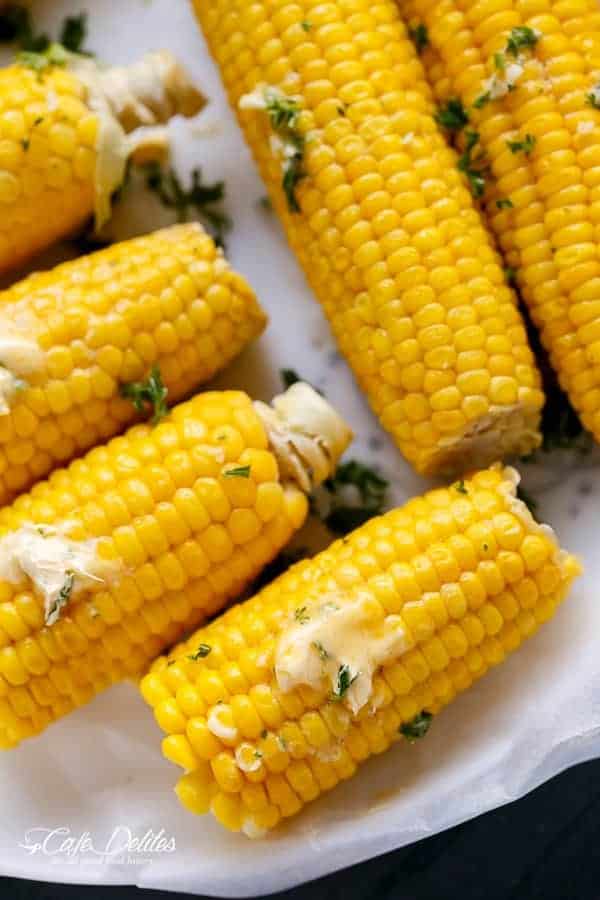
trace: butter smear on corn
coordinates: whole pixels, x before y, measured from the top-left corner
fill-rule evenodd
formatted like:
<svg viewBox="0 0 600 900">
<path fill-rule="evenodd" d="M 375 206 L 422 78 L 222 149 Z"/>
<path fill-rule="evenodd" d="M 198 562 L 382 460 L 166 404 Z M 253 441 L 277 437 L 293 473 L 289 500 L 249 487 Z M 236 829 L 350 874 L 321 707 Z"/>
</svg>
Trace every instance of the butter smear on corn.
<svg viewBox="0 0 600 900">
<path fill-rule="evenodd" d="M 44 600 L 45 625 L 52 626 L 60 617 L 63 609 L 76 594 L 91 587 L 95 583 L 103 583 L 114 568 L 114 564 L 101 559 L 98 554 L 98 541 L 94 539 L 76 541 L 65 536 L 48 525 L 25 524 L 19 529 L 0 538 L 0 579 L 15 585 L 21 584 L 26 576 L 30 579 L 35 589 Z"/>
<path fill-rule="evenodd" d="M 45 355 L 36 342 L 16 332 L 0 320 L 0 416 L 7 415 L 10 411 L 11 403 L 15 395 L 25 384 L 24 380 L 29 375 L 44 368 L 45 362 Z"/>
<path fill-rule="evenodd" d="M 337 461 L 346 448 L 352 436 L 345 422 L 325 399 L 306 383 L 297 381 L 284 393 L 274 398 L 271 406 L 256 400 L 254 407 L 266 428 L 271 446 L 280 468 L 282 480 L 294 481 L 304 491 L 308 493 L 332 475 L 337 465 Z"/>
<path fill-rule="evenodd" d="M 300 615 L 294 614 L 295 624 L 283 633 L 276 648 L 275 671 L 279 688 L 286 693 L 303 684 L 319 690 L 325 682 L 330 682 L 332 700 L 343 701 L 355 714 L 367 704 L 372 695 L 373 675 L 378 668 L 397 659 L 414 645 L 404 626 L 399 615 L 391 614 L 383 618 L 381 605 L 366 592 L 351 602 L 332 593 L 314 605 L 303 607 Z"/>
</svg>

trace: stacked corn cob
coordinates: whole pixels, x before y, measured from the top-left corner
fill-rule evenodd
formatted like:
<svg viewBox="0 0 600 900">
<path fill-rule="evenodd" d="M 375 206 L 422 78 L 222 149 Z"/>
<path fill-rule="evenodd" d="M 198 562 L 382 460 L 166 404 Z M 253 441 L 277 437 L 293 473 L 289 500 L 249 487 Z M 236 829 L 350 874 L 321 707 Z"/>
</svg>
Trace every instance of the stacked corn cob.
<svg viewBox="0 0 600 900">
<path fill-rule="evenodd" d="M 559 548 L 549 528 L 536 524 L 524 504 L 515 498 L 516 472 L 495 467 L 448 488 L 436 490 L 368 524 L 311 560 L 299 563 L 245 604 L 235 607 L 155 663 L 140 688 L 166 734 L 162 748 L 167 758 L 187 770 L 176 789 L 183 804 L 196 814 L 211 811 L 227 827 L 256 837 L 354 773 L 359 763 L 390 746 L 399 736 L 427 726 L 428 719 L 529 637 L 551 616 L 579 571 L 577 560 Z"/>
<path fill-rule="evenodd" d="M 136 129 L 168 121 L 174 114 L 194 115 L 205 101 L 170 54 L 160 51 L 127 68 L 102 69 L 89 59 L 66 55 L 66 65 L 44 65 L 45 56 L 34 53 L 36 68 L 20 63 L 0 70 L 0 223 L 0 272 L 12 268 L 76 229 L 95 212 L 98 226 L 109 217 L 111 194 L 122 182 L 128 157 L 137 152 L 165 155 L 165 137 L 154 129 Z"/>
<path fill-rule="evenodd" d="M 600 15 L 596 0 L 568 3 L 553 1 L 532 4 L 497 0 L 491 4 L 425 0 L 399 0 L 399 8 L 409 22 L 421 22 L 427 30 L 429 44 L 422 58 L 439 104 L 455 96 L 464 104 L 491 170 L 485 195 L 488 219 L 512 269 L 561 384 L 586 427 L 600 439 L 600 309 L 597 298 L 600 282 L 600 261 L 598 257 L 598 170 L 600 122 L 598 80 L 600 53 Z"/>
<path fill-rule="evenodd" d="M 113 682 L 140 671 L 162 650 L 241 593 L 303 523 L 309 505 L 305 493 L 331 474 L 350 437 L 347 428 L 327 403 L 307 385 L 297 384 L 268 407 L 240 392 L 206 393 L 174 409 L 168 419 L 156 426 L 141 425 L 54 474 L 0 513 L 0 747 L 8 748 L 39 731 Z"/>
<path fill-rule="evenodd" d="M 264 327 L 265 317 L 246 281 L 232 271 L 210 237 L 197 224 L 178 226 L 123 243 L 61 266 L 52 272 L 35 274 L 0 294 L 0 505 L 9 501 L 14 495 L 78 453 L 119 432 L 137 415 L 131 403 L 120 395 L 122 385 L 144 378 L 154 365 L 159 365 L 172 400 L 179 400 L 226 365 Z"/>
<path fill-rule="evenodd" d="M 505 283 L 500 261 L 456 169 L 456 158 L 437 130 L 423 73 L 393 0 L 283 4 L 232 0 L 198 1 L 194 5 L 225 84 L 291 242 L 328 316 L 341 347 L 383 424 L 394 436 L 404 454 L 423 474 L 486 463 L 506 454 L 527 452 L 539 444 L 538 421 L 543 400 L 539 379 L 513 293 Z"/>
</svg>

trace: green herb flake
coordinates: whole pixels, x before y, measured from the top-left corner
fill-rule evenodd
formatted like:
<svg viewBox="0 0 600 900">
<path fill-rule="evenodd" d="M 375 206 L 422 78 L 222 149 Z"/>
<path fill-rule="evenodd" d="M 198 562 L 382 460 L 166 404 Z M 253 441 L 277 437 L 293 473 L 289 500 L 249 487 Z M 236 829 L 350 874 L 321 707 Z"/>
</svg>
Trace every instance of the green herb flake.
<svg viewBox="0 0 600 900">
<path fill-rule="evenodd" d="M 466 486 L 464 480 L 461 480 L 455 484 L 454 487 L 457 492 L 463 494 L 468 494 L 468 491 Z"/>
<path fill-rule="evenodd" d="M 283 384 L 286 389 L 297 383 L 302 381 L 301 377 L 298 374 L 295 370 L 289 368 L 285 368 L 280 370 L 280 376 Z"/>
<path fill-rule="evenodd" d="M 232 224 L 221 206 L 225 196 L 225 188 L 223 180 L 209 184 L 203 184 L 201 170 L 196 167 L 191 174 L 191 185 L 185 188 L 179 177 L 173 169 L 164 170 L 160 163 L 154 161 L 144 166 L 147 188 L 156 194 L 162 204 L 167 208 L 174 210 L 179 222 L 187 222 L 193 211 L 202 220 L 219 246 L 224 246 L 224 239 Z"/>
<path fill-rule="evenodd" d="M 429 44 L 429 37 L 427 29 L 424 24 L 420 23 L 413 27 L 409 27 L 408 32 L 409 37 L 413 42 L 418 55 L 421 55 Z"/>
<path fill-rule="evenodd" d="M 294 614 L 294 618 L 298 623 L 302 624 L 306 624 L 310 621 L 310 617 L 307 610 L 307 606 L 303 606 L 295 609 Z"/>
<path fill-rule="evenodd" d="M 505 72 L 506 66 L 506 62 L 505 55 L 502 53 L 496 52 L 493 57 L 494 61 L 494 65 L 497 71 L 501 72 Z"/>
<path fill-rule="evenodd" d="M 302 28 L 305 32 L 309 32 L 310 31 L 312 27 L 312 23 L 310 21 L 306 20 L 300 23 Z"/>
<path fill-rule="evenodd" d="M 596 93 L 597 87 L 595 91 L 587 93 L 585 96 L 585 100 L 586 104 L 596 109 L 600 109 L 600 97 L 599 93 Z"/>
<path fill-rule="evenodd" d="M 83 49 L 87 34 L 87 14 L 84 12 L 78 15 L 66 17 L 61 30 L 60 42 L 69 52 L 85 55 L 94 55 Z"/>
<path fill-rule="evenodd" d="M 212 647 L 205 643 L 201 643 L 195 652 L 191 654 L 186 657 L 191 661 L 197 661 L 206 658 L 212 651 Z"/>
<path fill-rule="evenodd" d="M 321 660 L 325 661 L 331 657 L 329 653 L 320 641 L 315 641 L 311 644 L 317 652 Z"/>
<path fill-rule="evenodd" d="M 155 365 L 146 381 L 129 383 L 121 385 L 120 392 L 123 397 L 130 400 L 137 411 L 144 414 L 149 409 L 153 410 L 152 424 L 158 424 L 163 418 L 167 416 L 169 411 L 167 403 L 168 389 L 163 382 L 159 366 Z"/>
<path fill-rule="evenodd" d="M 59 67 L 64 67 L 68 60 L 68 53 L 62 45 L 55 43 L 51 43 L 47 49 L 41 52 L 23 50 L 17 56 L 16 63 L 24 67 L 29 68 L 38 73 L 39 78 L 49 69 L 54 66 Z"/>
<path fill-rule="evenodd" d="M 489 103 L 491 99 L 491 95 L 489 91 L 479 95 L 473 103 L 473 107 L 476 109 L 480 109 Z"/>
<path fill-rule="evenodd" d="M 517 270 L 513 267 L 509 266 L 504 268 L 504 273 L 507 284 L 514 287 L 516 283 Z"/>
<path fill-rule="evenodd" d="M 304 159 L 305 139 L 298 126 L 301 110 L 297 100 L 272 89 L 266 89 L 264 94 L 266 111 L 273 131 L 280 137 L 286 148 L 286 154 L 283 165 L 282 185 L 290 211 L 299 212 L 300 208 L 296 194 L 296 189 L 300 181 L 306 177 L 304 166 Z"/>
<path fill-rule="evenodd" d="M 469 123 L 470 119 L 460 99 L 456 98 L 450 98 L 444 106 L 440 107 L 435 115 L 436 120 L 440 126 L 451 132 L 459 132 Z"/>
<path fill-rule="evenodd" d="M 329 529 L 339 535 L 347 534 L 373 517 L 381 514 L 384 510 L 389 482 L 374 469 L 356 460 L 350 460 L 339 465 L 333 477 L 325 481 L 324 488 L 330 494 L 331 508 L 324 520 Z M 358 503 L 349 504 L 344 497 L 347 487 L 354 487 L 358 494 Z"/>
<path fill-rule="evenodd" d="M 501 198 L 496 200 L 496 207 L 501 210 L 502 209 L 510 209 L 514 208 L 514 205 L 510 198 Z"/>
<path fill-rule="evenodd" d="M 235 477 L 246 478 L 246 479 L 250 477 L 251 469 L 251 465 L 247 464 L 249 465 L 238 466 L 227 470 L 223 472 L 224 477 L 230 478 Z"/>
<path fill-rule="evenodd" d="M 65 574 L 65 580 L 53 604 L 48 608 L 46 616 L 46 625 L 52 625 L 59 618 L 61 611 L 69 601 L 73 592 L 75 581 L 75 573 L 69 569 Z"/>
<path fill-rule="evenodd" d="M 535 146 L 536 138 L 530 134 L 527 134 L 523 140 L 507 141 L 506 144 L 510 151 L 514 154 L 521 152 L 528 156 L 530 155 Z"/>
<path fill-rule="evenodd" d="M 332 700 L 339 702 L 343 699 L 351 686 L 357 679 L 360 673 L 351 674 L 350 667 L 346 664 L 342 664 L 338 670 L 336 684 L 332 694 Z"/>
<path fill-rule="evenodd" d="M 429 730 L 433 717 L 430 712 L 424 710 L 418 714 L 411 720 L 401 725 L 399 731 L 406 739 L 409 743 L 413 743 L 425 736 Z"/>
<path fill-rule="evenodd" d="M 520 51 L 527 48 L 532 49 L 538 43 L 540 36 L 535 30 L 527 26 L 516 26 L 510 33 L 506 46 L 506 52 L 515 58 L 519 56 Z"/>
<path fill-rule="evenodd" d="M 307 176 L 303 166 L 303 151 L 297 150 L 294 155 L 288 158 L 284 163 L 282 185 L 290 211 L 297 213 L 301 210 L 296 194 L 296 189 L 301 180 Z"/>
<path fill-rule="evenodd" d="M 260 736 L 263 740 L 267 738 L 268 734 L 268 733 L 267 729 L 263 729 L 261 732 Z"/>
<path fill-rule="evenodd" d="M 465 148 L 457 163 L 458 169 L 467 177 L 472 194 L 476 198 L 481 198 L 485 192 L 486 178 L 489 173 L 489 166 L 483 150 L 476 149 L 479 142 L 480 136 L 478 132 L 470 130 L 465 131 L 466 139 Z"/>
<path fill-rule="evenodd" d="M 23 149 L 26 153 L 29 149 L 30 145 L 30 139 L 28 138 L 22 138 L 20 142 Z"/>
</svg>

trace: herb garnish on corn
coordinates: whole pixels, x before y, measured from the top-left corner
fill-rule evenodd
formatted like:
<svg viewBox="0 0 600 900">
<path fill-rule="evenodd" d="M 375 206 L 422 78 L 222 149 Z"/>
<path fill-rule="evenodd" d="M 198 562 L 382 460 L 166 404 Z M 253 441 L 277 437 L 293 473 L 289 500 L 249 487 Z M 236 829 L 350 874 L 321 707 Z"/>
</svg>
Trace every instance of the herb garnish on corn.
<svg viewBox="0 0 600 900">
<path fill-rule="evenodd" d="M 240 594 L 276 556 L 304 521 L 309 507 L 306 493 L 331 474 L 351 435 L 346 426 L 329 404 L 308 386 L 299 382 L 267 406 L 240 392 L 209 392 L 175 408 L 158 425 L 141 425 L 54 474 L 0 513 L 0 747 L 8 748 L 41 730 L 109 685 L 142 670 L 162 651 Z M 201 667 L 216 651 L 211 641 L 197 640 L 187 651 L 189 665 Z M 235 467 L 248 473 L 243 477 L 226 477 Z"/>
<path fill-rule="evenodd" d="M 514 650 L 553 614 L 580 570 L 577 560 L 559 547 L 549 527 L 538 525 L 515 495 L 518 477 L 514 471 L 496 466 L 465 479 L 463 494 L 450 487 L 437 489 L 369 523 L 310 560 L 303 560 L 251 599 L 223 614 L 153 665 L 140 687 L 165 735 L 162 746 L 165 757 L 185 770 L 176 790 L 182 804 L 197 815 L 211 811 L 225 827 L 257 838 L 354 773 L 362 762 L 403 738 L 410 742 L 422 738 L 440 710 Z M 193 664 L 186 658 L 203 641 L 212 647 L 210 656 Z M 250 771 L 245 761 L 257 750 L 261 763 Z"/>
</svg>

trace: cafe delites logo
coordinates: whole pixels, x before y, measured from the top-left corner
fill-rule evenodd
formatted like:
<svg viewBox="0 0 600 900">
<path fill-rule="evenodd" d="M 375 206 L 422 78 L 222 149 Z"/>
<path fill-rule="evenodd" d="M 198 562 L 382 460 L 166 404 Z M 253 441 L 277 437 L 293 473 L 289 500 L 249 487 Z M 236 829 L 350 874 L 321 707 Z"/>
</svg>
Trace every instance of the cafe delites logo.
<svg viewBox="0 0 600 900">
<path fill-rule="evenodd" d="M 137 865 L 152 862 L 157 856 L 176 853 L 176 839 L 161 829 L 157 831 L 149 829 L 142 833 L 137 833 L 130 827 L 118 824 L 111 833 L 103 837 L 95 835 L 88 831 L 76 833 L 68 826 L 47 827 L 38 825 L 28 830 L 18 845 L 28 856 L 42 856 L 56 863 L 80 864 L 84 863 L 125 864 Z"/>
</svg>

